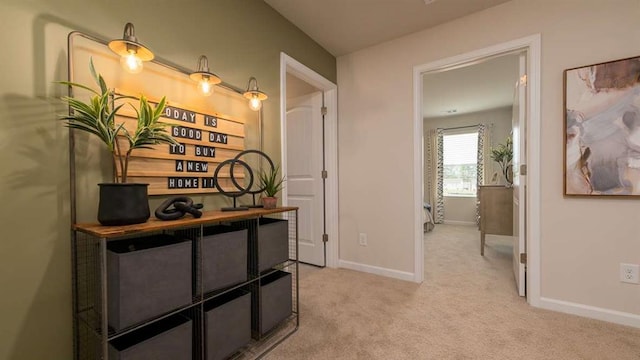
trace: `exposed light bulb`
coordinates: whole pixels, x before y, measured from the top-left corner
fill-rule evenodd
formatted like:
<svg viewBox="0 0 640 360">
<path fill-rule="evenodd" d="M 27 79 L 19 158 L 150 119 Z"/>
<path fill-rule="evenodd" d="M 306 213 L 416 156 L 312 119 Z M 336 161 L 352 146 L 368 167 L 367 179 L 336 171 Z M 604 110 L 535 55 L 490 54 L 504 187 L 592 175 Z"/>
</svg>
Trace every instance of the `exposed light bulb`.
<svg viewBox="0 0 640 360">
<path fill-rule="evenodd" d="M 130 73 L 135 74 L 141 72 L 143 68 L 143 64 L 142 60 L 138 57 L 136 53 L 131 51 L 126 55 L 121 57 L 120 62 L 123 68 Z"/>
<path fill-rule="evenodd" d="M 243 94 L 244 97 L 249 100 L 249 106 L 251 110 L 256 111 L 260 110 L 262 105 L 262 100 L 266 100 L 268 97 L 265 93 L 261 92 L 258 88 L 257 80 L 253 77 L 250 77 L 247 87 L 247 89 Z"/>
<path fill-rule="evenodd" d="M 202 78 L 199 82 L 199 89 L 203 96 L 210 96 L 214 91 L 214 87 L 212 83 L 210 82 L 208 78 Z"/>
<path fill-rule="evenodd" d="M 198 83 L 198 89 L 203 96 L 210 96 L 214 91 L 214 86 L 221 83 L 221 79 L 214 74 L 210 72 L 208 64 L 208 60 L 206 56 L 202 55 L 198 61 L 197 71 L 193 72 L 189 74 L 190 79 Z"/>
<path fill-rule="evenodd" d="M 253 96 L 249 101 L 249 106 L 251 110 L 256 111 L 260 110 L 262 103 L 260 99 L 256 96 Z"/>
</svg>

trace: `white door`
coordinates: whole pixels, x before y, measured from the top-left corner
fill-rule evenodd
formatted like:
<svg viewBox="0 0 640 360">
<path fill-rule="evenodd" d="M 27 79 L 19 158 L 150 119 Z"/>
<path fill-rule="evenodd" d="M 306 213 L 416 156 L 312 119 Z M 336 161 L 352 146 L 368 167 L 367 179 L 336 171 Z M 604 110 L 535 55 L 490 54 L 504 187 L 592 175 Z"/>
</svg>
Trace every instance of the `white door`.
<svg viewBox="0 0 640 360">
<path fill-rule="evenodd" d="M 526 54 L 522 53 L 519 58 L 519 79 L 515 87 L 514 94 L 514 100 L 512 118 L 513 136 L 513 218 L 513 233 L 514 237 L 513 256 L 513 269 L 518 290 L 520 296 L 525 296 L 525 265 L 521 260 L 520 254 L 526 253 L 526 171 L 526 149 Z"/>
<path fill-rule="evenodd" d="M 298 225 L 299 245 L 299 261 L 325 267 L 325 245 L 323 241 L 324 227 L 324 190 L 322 174 L 323 168 L 323 120 L 321 111 L 322 103 L 322 92 L 317 92 L 312 94 L 293 99 L 287 99 L 286 126 L 286 183 L 288 198 L 288 205 L 299 207 Z"/>
</svg>

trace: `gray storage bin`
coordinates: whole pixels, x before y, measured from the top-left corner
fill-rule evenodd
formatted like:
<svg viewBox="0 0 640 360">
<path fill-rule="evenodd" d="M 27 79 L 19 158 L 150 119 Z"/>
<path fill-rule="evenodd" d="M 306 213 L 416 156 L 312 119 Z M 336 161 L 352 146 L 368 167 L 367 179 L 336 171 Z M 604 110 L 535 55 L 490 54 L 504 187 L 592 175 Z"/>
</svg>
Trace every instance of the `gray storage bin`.
<svg viewBox="0 0 640 360">
<path fill-rule="evenodd" d="M 251 298 L 250 293 L 240 290 L 236 290 L 215 299 L 205 305 L 206 347 L 206 360 L 220 360 L 228 357 L 250 342 L 251 338 Z"/>
<path fill-rule="evenodd" d="M 193 333 L 192 321 L 182 316 L 173 316 L 145 326 L 138 330 L 120 337 L 110 342 L 109 347 L 109 360 L 188 360 L 192 359 L 193 347 L 192 333 Z"/>
<path fill-rule="evenodd" d="M 260 320 L 260 333 L 264 334 L 279 324 L 292 314 L 292 277 L 290 273 L 278 271 L 262 278 L 261 283 Z"/>
<path fill-rule="evenodd" d="M 247 230 L 237 230 L 230 226 L 216 226 L 205 228 L 202 245 L 202 284 L 204 293 L 241 283 L 247 280 Z"/>
<path fill-rule="evenodd" d="M 116 331 L 155 317 L 192 303 L 191 279 L 192 269 L 192 246 L 191 241 L 182 241 L 168 235 L 158 235 L 146 237 L 114 241 L 107 244 L 108 317 L 109 325 Z"/>
<path fill-rule="evenodd" d="M 287 261 L 289 257 L 288 221 L 284 220 L 268 218 L 260 218 L 258 229 L 258 267 L 260 272 L 267 270 L 278 264 Z"/>
</svg>

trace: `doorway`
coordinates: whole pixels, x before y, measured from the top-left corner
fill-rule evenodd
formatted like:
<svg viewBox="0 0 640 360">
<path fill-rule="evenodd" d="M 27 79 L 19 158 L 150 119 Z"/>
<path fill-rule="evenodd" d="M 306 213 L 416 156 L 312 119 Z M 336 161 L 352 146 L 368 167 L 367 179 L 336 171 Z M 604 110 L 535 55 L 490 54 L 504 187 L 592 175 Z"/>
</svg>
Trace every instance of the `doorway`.
<svg viewBox="0 0 640 360">
<path fill-rule="evenodd" d="M 527 82 L 528 90 L 524 105 L 519 106 L 525 110 L 527 130 L 525 135 L 527 160 L 527 186 L 523 190 L 527 195 L 519 197 L 520 205 L 523 209 L 524 219 L 527 225 L 524 230 L 519 233 L 528 240 L 526 245 L 527 271 L 526 275 L 527 295 L 527 301 L 534 306 L 539 302 L 539 200 L 540 192 L 539 169 L 539 147 L 540 121 L 539 116 L 540 106 L 539 102 L 540 64 L 540 35 L 534 35 L 461 55 L 414 67 L 414 186 L 415 252 L 415 282 L 422 282 L 424 278 L 424 250 L 422 229 L 423 187 L 424 176 L 423 163 L 423 74 L 431 72 L 440 72 L 463 67 L 502 55 L 518 52 L 526 53 Z"/>
<path fill-rule="evenodd" d="M 285 54 L 281 52 L 281 106 L 282 172 L 286 177 L 285 185 L 282 192 L 283 206 L 298 206 L 299 261 L 321 267 L 336 267 L 338 259 L 337 176 L 337 86 L 312 70 Z"/>
<path fill-rule="evenodd" d="M 435 224 L 462 225 L 477 229 L 477 224 L 490 234 L 508 236 L 507 240 L 519 233 L 519 223 L 512 221 L 512 214 L 517 214 L 518 203 L 512 199 L 518 199 L 516 186 L 521 182 L 513 182 L 514 176 L 503 171 L 517 162 L 510 157 L 499 164 L 491 149 L 513 149 L 514 154 L 521 154 L 519 142 L 509 146 L 511 139 L 519 139 L 518 132 L 525 127 L 519 127 L 518 108 L 514 95 L 520 87 L 514 86 L 518 83 L 521 51 L 492 57 L 463 66 L 423 74 L 423 118 L 425 157 L 425 203 L 430 205 Z M 477 202 L 483 193 L 485 201 L 494 202 L 499 198 L 506 203 L 498 208 Z M 520 284 L 520 270 L 519 266 L 515 274 L 516 285 Z M 480 240 L 480 255 L 484 254 L 484 241 Z M 505 243 L 518 249 L 516 241 Z M 503 243 L 499 238 L 487 244 Z M 488 218 L 488 209 L 494 216 Z M 477 250 L 477 244 L 473 244 L 473 250 Z M 489 235 L 489 239 L 493 240 L 495 236 Z M 500 155 L 509 153 L 503 150 Z M 489 229 L 483 224 L 490 224 Z"/>
</svg>

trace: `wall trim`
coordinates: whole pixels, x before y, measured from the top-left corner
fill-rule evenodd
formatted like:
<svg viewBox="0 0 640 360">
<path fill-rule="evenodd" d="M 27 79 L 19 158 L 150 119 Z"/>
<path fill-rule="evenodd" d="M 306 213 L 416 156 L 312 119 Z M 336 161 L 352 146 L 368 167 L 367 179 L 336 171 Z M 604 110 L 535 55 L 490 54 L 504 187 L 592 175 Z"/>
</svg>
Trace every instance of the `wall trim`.
<svg viewBox="0 0 640 360">
<path fill-rule="evenodd" d="M 413 282 L 414 278 L 414 274 L 412 273 L 391 269 L 359 263 L 343 260 L 339 260 L 339 268 L 343 268 L 367 273 L 378 275 L 401 280 Z"/>
<path fill-rule="evenodd" d="M 337 89 L 337 85 L 285 53 L 281 51 L 280 56 L 280 120 L 281 142 L 281 171 L 286 175 L 286 129 L 285 125 L 286 111 L 286 77 L 287 73 L 291 74 L 323 91 L 325 104 L 327 111 L 325 118 L 325 150 L 326 168 L 328 175 L 326 182 L 326 223 L 329 240 L 326 244 L 326 266 L 333 268 L 338 267 L 339 250 L 338 185 L 338 162 Z M 286 181 L 282 191 L 282 200 L 284 206 L 288 203 L 288 195 Z"/>
<path fill-rule="evenodd" d="M 465 221 L 449 220 L 444 220 L 443 224 L 448 225 L 458 225 L 471 226 L 475 226 L 478 225 L 474 222 Z"/>
<path fill-rule="evenodd" d="M 598 307 L 548 298 L 541 297 L 539 303 L 539 307 L 545 309 L 604 321 L 633 327 L 640 328 L 640 315 L 612 310 Z"/>
</svg>

